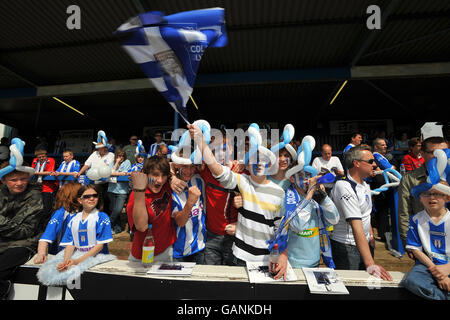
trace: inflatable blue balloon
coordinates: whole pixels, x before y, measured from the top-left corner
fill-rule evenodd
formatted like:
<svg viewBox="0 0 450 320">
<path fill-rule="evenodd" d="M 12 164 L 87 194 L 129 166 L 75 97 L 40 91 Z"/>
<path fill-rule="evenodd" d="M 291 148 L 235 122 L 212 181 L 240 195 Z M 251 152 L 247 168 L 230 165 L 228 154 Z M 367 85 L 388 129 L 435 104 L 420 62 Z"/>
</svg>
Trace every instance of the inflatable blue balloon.
<svg viewBox="0 0 450 320">
<path fill-rule="evenodd" d="M 382 174 L 384 178 L 385 184 L 374 190 L 371 190 L 372 194 L 378 195 L 379 193 L 387 191 L 391 187 L 397 187 L 399 184 L 402 177 L 400 173 L 396 170 L 393 167 L 387 159 L 379 153 L 375 152 L 373 154 L 377 164 L 382 171 Z"/>
<path fill-rule="evenodd" d="M 317 179 L 317 183 L 320 184 L 333 183 L 335 181 L 336 177 L 335 175 L 331 173 L 328 173 L 322 176 Z"/>
<path fill-rule="evenodd" d="M 201 164 L 203 157 L 197 145 L 196 149 L 190 154 L 189 158 L 183 157 L 178 156 L 178 151 L 182 147 L 190 147 L 190 134 L 187 129 L 182 135 L 179 142 L 176 146 L 169 146 L 169 150 L 171 150 L 171 157 L 172 161 L 178 164 Z M 211 128 L 209 124 L 206 120 L 198 120 L 193 123 L 193 125 L 198 127 L 202 130 L 203 137 L 207 145 L 209 145 L 211 138 Z"/>
<path fill-rule="evenodd" d="M 428 190 L 432 188 L 444 193 L 450 195 L 450 187 L 447 186 L 440 183 L 441 180 L 446 181 L 450 184 L 450 151 L 449 147 L 444 149 L 437 149 L 433 151 L 434 158 L 430 159 L 427 164 L 427 169 L 428 175 L 427 182 L 419 185 L 411 189 L 411 193 L 415 198 L 419 198 L 421 193 Z"/>
<path fill-rule="evenodd" d="M 29 173 L 31 176 L 34 172 L 34 169 L 30 167 L 26 167 L 22 165 L 23 161 L 23 153 L 25 142 L 18 138 L 12 138 L 10 148 L 10 154 L 9 165 L 0 170 L 0 179 L 7 175 L 15 170 Z"/>
</svg>

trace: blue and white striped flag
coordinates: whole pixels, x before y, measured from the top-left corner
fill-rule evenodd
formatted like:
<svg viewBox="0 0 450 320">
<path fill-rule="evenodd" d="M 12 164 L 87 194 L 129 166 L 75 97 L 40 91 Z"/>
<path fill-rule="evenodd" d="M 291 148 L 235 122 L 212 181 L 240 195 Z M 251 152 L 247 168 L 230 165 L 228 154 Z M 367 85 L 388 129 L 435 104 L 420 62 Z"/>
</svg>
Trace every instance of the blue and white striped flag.
<svg viewBox="0 0 450 320">
<path fill-rule="evenodd" d="M 132 58 L 150 79 L 154 86 L 166 99 L 173 108 L 181 115 L 185 122 L 189 124 L 186 105 L 192 92 L 198 67 L 203 54 L 207 47 L 224 47 L 227 42 L 223 7 L 206 9 L 183 12 L 167 16 L 160 12 L 150 12 L 138 15 L 122 25 L 117 29 L 115 34 L 121 38 L 123 47 Z"/>
</svg>

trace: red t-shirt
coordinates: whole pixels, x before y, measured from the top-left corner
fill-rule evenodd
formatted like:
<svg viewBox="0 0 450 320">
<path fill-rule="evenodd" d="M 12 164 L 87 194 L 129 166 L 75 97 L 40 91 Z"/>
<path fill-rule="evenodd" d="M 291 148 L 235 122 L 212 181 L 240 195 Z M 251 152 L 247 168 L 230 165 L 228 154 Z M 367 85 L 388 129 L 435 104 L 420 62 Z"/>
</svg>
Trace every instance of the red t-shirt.
<svg viewBox="0 0 450 320">
<path fill-rule="evenodd" d="M 172 199 L 170 186 L 167 181 L 159 193 L 155 194 L 153 193 L 147 188 L 145 192 L 145 200 L 148 216 L 149 224 L 152 224 L 152 230 L 155 243 L 155 255 L 160 254 L 176 241 L 176 236 L 174 222 L 171 217 L 172 207 Z M 147 232 L 139 232 L 134 226 L 133 212 L 134 202 L 134 191 L 131 192 L 127 206 L 127 213 L 129 225 L 134 234 L 134 236 L 131 251 L 132 256 L 137 259 L 142 259 L 142 246 Z"/>
<path fill-rule="evenodd" d="M 207 230 L 218 235 L 226 235 L 225 229 L 226 225 L 237 221 L 237 209 L 233 206 L 232 199 L 232 194 L 228 192 L 219 190 L 218 188 L 223 189 L 223 188 L 219 181 L 214 178 L 208 167 L 203 170 L 198 172 L 204 181 L 206 186 L 206 222 Z"/>
<path fill-rule="evenodd" d="M 416 169 L 420 167 L 424 164 L 425 161 L 423 157 L 419 156 L 420 157 L 415 156 L 414 154 L 410 152 L 411 153 L 406 154 L 403 159 L 402 162 L 404 164 L 406 171 L 411 171 Z"/>
<path fill-rule="evenodd" d="M 58 181 L 50 180 L 42 180 L 42 192 L 45 192 L 50 193 L 58 191 L 59 186 L 59 182 Z M 39 171 L 44 171 L 48 172 L 55 171 L 55 160 L 52 158 L 47 158 L 44 168 Z M 36 168 L 39 159 L 35 158 L 32 163 L 32 168 Z M 43 179 L 46 176 L 42 176 Z"/>
</svg>

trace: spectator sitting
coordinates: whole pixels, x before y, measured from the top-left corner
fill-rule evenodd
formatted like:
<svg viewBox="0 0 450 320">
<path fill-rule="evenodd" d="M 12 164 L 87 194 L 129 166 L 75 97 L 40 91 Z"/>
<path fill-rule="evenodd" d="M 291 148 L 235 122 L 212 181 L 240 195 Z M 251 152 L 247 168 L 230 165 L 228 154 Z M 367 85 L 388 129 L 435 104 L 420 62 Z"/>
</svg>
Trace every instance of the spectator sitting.
<svg viewBox="0 0 450 320">
<path fill-rule="evenodd" d="M 322 147 L 321 157 L 317 157 L 313 160 L 312 165 L 314 167 L 318 170 L 319 174 L 333 173 L 336 176 L 344 176 L 344 170 L 341 162 L 338 157 L 332 155 L 332 147 L 328 144 L 324 144 Z M 323 184 L 328 195 L 330 195 L 332 188 L 334 184 L 333 183 Z"/>
<path fill-rule="evenodd" d="M 44 212 L 41 187 L 30 184 L 30 177 L 33 173 L 33 169 L 24 165 L 18 168 L 22 163 L 18 164 L 13 171 L 5 170 L 9 165 L 5 161 L 0 168 L 1 172 L 0 177 L 2 185 L 0 187 L 0 300 L 7 299 L 11 289 L 12 285 L 10 280 L 16 271 L 17 267 L 25 263 L 33 256 L 36 251 L 37 243 L 43 231 L 47 216 Z"/>
<path fill-rule="evenodd" d="M 432 300 L 448 300 L 450 288 L 450 264 L 448 261 L 448 246 L 450 242 L 449 226 L 450 220 L 450 212 L 444 205 L 450 201 L 450 195 L 441 192 L 433 188 L 420 194 L 420 200 L 425 209 L 412 216 L 409 223 L 406 245 L 406 249 L 411 251 L 415 258 L 415 264 L 403 281 L 404 287 L 420 297 Z M 441 181 L 442 184 L 449 186 L 445 181 Z"/>
<path fill-rule="evenodd" d="M 422 142 L 421 141 L 418 137 L 414 137 L 409 140 L 408 144 L 409 148 L 408 153 L 403 158 L 402 163 L 404 166 L 406 171 L 411 171 L 416 169 L 420 167 L 424 164 L 425 161 L 421 153 Z"/>
<path fill-rule="evenodd" d="M 77 196 L 78 192 L 82 185 L 76 182 L 69 181 L 60 188 L 56 195 L 55 203 L 53 209 L 55 210 L 43 234 L 39 240 L 37 255 L 35 256 L 34 263 L 38 264 L 46 262 L 47 258 L 47 248 L 49 253 L 55 255 L 64 248 L 59 245 L 68 223 L 75 215 L 78 211 L 79 207 Z"/>
<path fill-rule="evenodd" d="M 36 275 L 39 281 L 43 284 L 48 286 L 55 285 L 63 285 L 76 278 L 80 277 L 82 272 L 97 264 L 116 259 L 116 257 L 109 254 L 107 243 L 113 241 L 110 220 L 106 213 L 101 211 L 103 207 L 100 186 L 91 184 L 83 186 L 79 189 L 77 196 L 81 211 L 76 214 L 69 222 L 60 243 L 65 249 L 42 265 Z M 77 269 L 72 267 L 77 265 Z"/>
<path fill-rule="evenodd" d="M 427 163 L 434 157 L 433 153 L 435 149 L 443 149 L 448 148 L 448 142 L 442 137 L 430 137 L 422 141 L 421 151 L 424 159 L 424 164 L 416 170 L 406 172 L 403 176 L 398 187 L 398 224 L 400 236 L 404 247 L 406 244 L 407 235 L 410 217 L 414 214 L 423 210 L 424 208 L 419 199 L 415 199 L 410 193 L 412 188 L 422 183 L 425 183 L 427 179 Z"/>
</svg>

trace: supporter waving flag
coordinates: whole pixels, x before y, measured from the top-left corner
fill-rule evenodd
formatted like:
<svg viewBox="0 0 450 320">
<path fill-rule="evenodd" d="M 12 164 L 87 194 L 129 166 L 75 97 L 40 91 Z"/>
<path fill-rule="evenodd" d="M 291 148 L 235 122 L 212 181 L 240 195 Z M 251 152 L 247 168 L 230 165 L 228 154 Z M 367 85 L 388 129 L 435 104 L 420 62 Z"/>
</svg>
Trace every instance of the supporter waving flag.
<svg viewBox="0 0 450 320">
<path fill-rule="evenodd" d="M 132 58 L 150 79 L 154 86 L 166 99 L 173 108 L 181 115 L 185 122 L 189 124 L 186 105 L 192 92 L 198 67 L 204 51 L 208 47 L 221 47 L 226 45 L 227 40 L 223 7 L 182 12 L 167 16 L 160 12 L 147 12 L 131 19 L 119 27 L 115 34 L 120 37 L 123 47 Z"/>
</svg>

